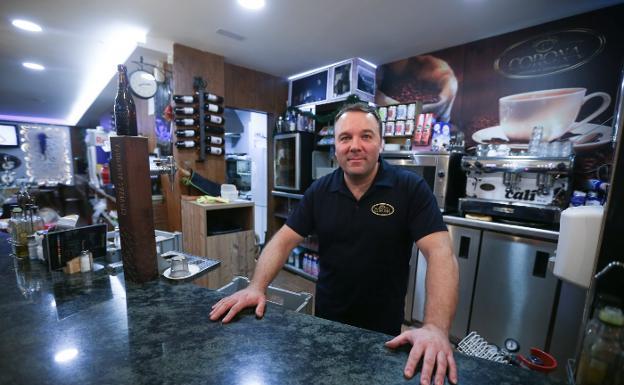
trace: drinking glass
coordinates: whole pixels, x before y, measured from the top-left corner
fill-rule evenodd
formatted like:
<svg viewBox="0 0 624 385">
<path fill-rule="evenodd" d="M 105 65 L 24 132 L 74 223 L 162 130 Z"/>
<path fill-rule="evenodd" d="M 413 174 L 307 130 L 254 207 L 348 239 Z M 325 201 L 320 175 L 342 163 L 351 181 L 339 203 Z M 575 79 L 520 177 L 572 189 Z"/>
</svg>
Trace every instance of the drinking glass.
<svg viewBox="0 0 624 385">
<path fill-rule="evenodd" d="M 186 276 L 190 273 L 187 258 L 183 256 L 176 256 L 171 258 L 171 271 L 170 273 L 171 277 L 177 278 Z"/>
</svg>

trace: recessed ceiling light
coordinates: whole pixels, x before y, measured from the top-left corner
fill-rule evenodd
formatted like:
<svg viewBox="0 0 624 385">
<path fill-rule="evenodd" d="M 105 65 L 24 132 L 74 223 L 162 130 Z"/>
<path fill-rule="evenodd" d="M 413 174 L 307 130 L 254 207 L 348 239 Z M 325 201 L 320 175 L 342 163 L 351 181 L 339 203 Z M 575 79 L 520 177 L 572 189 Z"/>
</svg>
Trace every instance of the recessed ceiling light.
<svg viewBox="0 0 624 385">
<path fill-rule="evenodd" d="M 265 0 L 238 0 L 238 3 L 242 6 L 249 9 L 255 10 L 263 8 L 265 5 Z"/>
<path fill-rule="evenodd" d="M 23 62 L 22 65 L 27 68 L 34 70 L 40 71 L 45 69 L 45 67 L 43 65 L 35 63 L 29 62 Z"/>
<path fill-rule="evenodd" d="M 41 32 L 42 28 L 37 24 L 26 20 L 18 19 L 16 19 L 12 21 L 13 26 L 14 26 L 23 30 L 34 32 Z"/>
</svg>

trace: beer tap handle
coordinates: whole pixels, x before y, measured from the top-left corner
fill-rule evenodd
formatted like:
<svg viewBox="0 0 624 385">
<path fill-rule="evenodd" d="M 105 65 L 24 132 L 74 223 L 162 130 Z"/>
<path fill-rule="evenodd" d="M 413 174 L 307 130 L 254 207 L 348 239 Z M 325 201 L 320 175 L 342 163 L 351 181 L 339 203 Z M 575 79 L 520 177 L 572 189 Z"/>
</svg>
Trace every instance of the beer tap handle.
<svg viewBox="0 0 624 385">
<path fill-rule="evenodd" d="M 154 176 L 157 175 L 168 175 L 172 191 L 174 190 L 175 175 L 177 171 L 177 166 L 175 160 L 173 156 L 168 156 L 164 158 L 158 158 L 154 160 L 154 162 L 158 168 L 150 171 L 150 174 Z"/>
</svg>

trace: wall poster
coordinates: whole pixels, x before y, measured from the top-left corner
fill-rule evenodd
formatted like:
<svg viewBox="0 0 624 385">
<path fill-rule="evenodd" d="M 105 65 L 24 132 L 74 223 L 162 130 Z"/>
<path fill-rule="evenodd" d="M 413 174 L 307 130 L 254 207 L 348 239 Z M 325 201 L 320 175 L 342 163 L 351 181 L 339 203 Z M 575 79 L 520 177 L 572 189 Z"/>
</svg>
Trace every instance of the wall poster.
<svg viewBox="0 0 624 385">
<path fill-rule="evenodd" d="M 517 151 L 526 150 L 534 126 L 543 126 L 543 140 L 571 146 L 576 157 L 576 179 L 596 178 L 608 169 L 613 153 L 611 143 L 614 105 L 622 71 L 624 43 L 618 21 L 624 19 L 624 5 L 619 5 L 486 39 L 386 64 L 377 68 L 377 81 L 376 104 L 383 105 L 412 102 L 418 100 L 423 103 L 423 112 L 432 112 L 439 120 L 451 122 L 452 132 L 464 132 L 467 148 L 471 149 L 480 144 L 506 144 Z"/>
</svg>

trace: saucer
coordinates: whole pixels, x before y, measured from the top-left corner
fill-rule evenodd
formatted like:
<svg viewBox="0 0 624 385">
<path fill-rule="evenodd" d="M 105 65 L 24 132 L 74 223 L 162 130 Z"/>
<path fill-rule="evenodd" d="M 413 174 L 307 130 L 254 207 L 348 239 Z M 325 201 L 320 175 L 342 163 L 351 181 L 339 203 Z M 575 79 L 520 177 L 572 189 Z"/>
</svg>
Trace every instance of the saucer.
<svg viewBox="0 0 624 385">
<path fill-rule="evenodd" d="M 172 277 L 171 274 L 171 269 L 170 267 L 164 270 L 165 271 L 161 274 L 165 277 L 169 279 L 176 280 L 181 280 L 186 279 L 193 276 L 199 272 L 200 271 L 200 267 L 198 265 L 194 264 L 190 264 L 188 265 L 189 269 L 189 274 L 186 275 L 181 277 Z"/>
<path fill-rule="evenodd" d="M 582 135 L 589 133 L 600 133 L 602 135 L 598 141 L 589 143 L 576 143 L 577 140 L 583 136 L 578 136 L 572 137 L 568 140 L 573 143 L 573 148 L 576 150 L 582 151 L 594 148 L 610 142 L 612 134 L 612 127 L 598 124 L 586 123 L 571 130 L 570 133 Z M 528 143 L 510 143 L 500 126 L 493 126 L 476 131 L 472 136 L 472 139 L 479 144 L 490 144 L 490 141 L 497 140 L 513 149 L 528 149 Z"/>
</svg>

